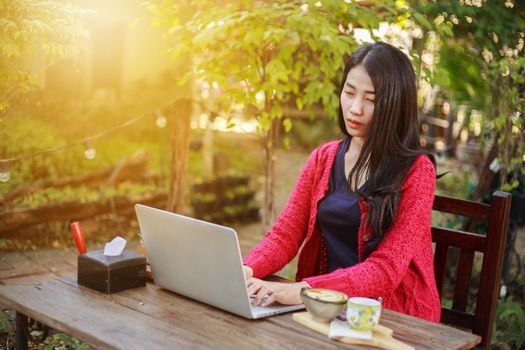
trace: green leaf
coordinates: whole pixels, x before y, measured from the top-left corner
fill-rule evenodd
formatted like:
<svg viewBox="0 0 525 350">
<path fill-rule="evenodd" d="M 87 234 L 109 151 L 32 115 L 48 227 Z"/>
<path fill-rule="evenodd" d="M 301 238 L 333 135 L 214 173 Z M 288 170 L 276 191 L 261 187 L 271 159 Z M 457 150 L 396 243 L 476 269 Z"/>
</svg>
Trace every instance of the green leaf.
<svg viewBox="0 0 525 350">
<path fill-rule="evenodd" d="M 43 332 L 43 331 L 36 330 L 32 330 L 30 333 L 31 336 L 35 338 L 38 337 L 42 336 Z"/>
<path fill-rule="evenodd" d="M 276 103 L 274 103 L 272 104 L 271 113 L 271 117 L 274 118 L 278 118 L 282 117 L 283 113 L 282 109 L 280 105 Z M 278 96 L 279 98 L 279 94 L 278 92 Z"/>
<path fill-rule="evenodd" d="M 58 333 L 53 336 L 57 341 L 61 341 L 63 342 L 67 345 L 72 346 L 70 347 L 76 348 L 77 344 L 77 343 L 74 338 L 71 337 L 65 334 L 59 333 Z"/>
<path fill-rule="evenodd" d="M 156 4 L 151 2 L 147 2 L 146 9 L 148 11 L 154 14 L 155 15 L 159 15 L 161 14 L 159 8 Z"/>
<path fill-rule="evenodd" d="M 414 10 L 411 14 L 415 19 L 418 24 L 422 25 L 425 29 L 430 30 L 434 29 L 433 28 L 432 24 L 422 15 L 419 13 L 415 11 Z"/>
<path fill-rule="evenodd" d="M 304 104 L 303 100 L 299 97 L 297 97 L 296 100 L 296 105 L 299 110 L 302 110 L 304 106 Z"/>
<path fill-rule="evenodd" d="M 438 27 L 438 31 L 446 36 L 451 37 L 455 36 L 452 30 L 449 26 L 445 25 L 442 25 Z"/>
<path fill-rule="evenodd" d="M 227 122 L 226 129 L 230 129 L 235 127 L 236 125 L 230 118 Z"/>
<path fill-rule="evenodd" d="M 292 122 L 290 118 L 285 118 L 283 121 L 283 126 L 286 133 L 289 133 L 291 131 L 292 127 Z"/>
<path fill-rule="evenodd" d="M 269 116 L 267 113 L 263 113 L 263 114 L 260 118 L 260 125 L 262 129 L 264 132 L 268 132 L 271 126 L 271 121 Z"/>
<path fill-rule="evenodd" d="M 286 135 L 283 139 L 283 145 L 286 150 L 289 150 L 291 147 L 291 142 L 289 137 L 287 136 Z"/>
<path fill-rule="evenodd" d="M 14 336 L 14 331 L 10 321 L 9 320 L 7 316 L 4 312 L 5 311 L 0 310 L 0 326 L 1 326 L 0 330 L 3 330 L 7 332 L 11 337 Z"/>
<path fill-rule="evenodd" d="M 504 127 L 506 123 L 506 119 L 507 119 L 504 115 L 500 115 L 494 120 L 494 124 L 497 129 L 502 130 Z"/>
</svg>

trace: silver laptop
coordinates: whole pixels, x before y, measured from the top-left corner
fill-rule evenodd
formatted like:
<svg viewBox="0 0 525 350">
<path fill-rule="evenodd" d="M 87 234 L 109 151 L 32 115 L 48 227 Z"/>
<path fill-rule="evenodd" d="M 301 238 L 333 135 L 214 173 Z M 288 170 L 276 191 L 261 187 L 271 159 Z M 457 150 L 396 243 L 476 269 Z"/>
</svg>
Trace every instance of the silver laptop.
<svg viewBox="0 0 525 350">
<path fill-rule="evenodd" d="M 260 318 L 304 308 L 302 305 L 287 306 L 276 304 L 265 307 L 260 307 L 253 305 L 247 291 L 242 265 L 241 255 L 236 232 L 231 228 L 199 220 L 138 204 L 135 207 L 142 236 L 148 255 L 154 281 L 157 285 L 174 292 L 247 318 Z"/>
</svg>

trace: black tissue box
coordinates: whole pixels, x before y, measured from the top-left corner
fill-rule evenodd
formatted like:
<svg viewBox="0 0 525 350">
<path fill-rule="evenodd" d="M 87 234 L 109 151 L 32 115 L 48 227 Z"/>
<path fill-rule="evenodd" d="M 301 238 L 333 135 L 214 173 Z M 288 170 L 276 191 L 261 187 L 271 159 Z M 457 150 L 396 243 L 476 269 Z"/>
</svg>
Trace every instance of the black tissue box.
<svg viewBox="0 0 525 350">
<path fill-rule="evenodd" d="M 146 286 L 146 258 L 142 255 L 124 250 L 120 256 L 104 256 L 102 248 L 99 250 L 89 251 L 78 256 L 78 284 L 98 291 L 104 293 L 108 294 L 132 288 L 141 287 Z"/>
</svg>

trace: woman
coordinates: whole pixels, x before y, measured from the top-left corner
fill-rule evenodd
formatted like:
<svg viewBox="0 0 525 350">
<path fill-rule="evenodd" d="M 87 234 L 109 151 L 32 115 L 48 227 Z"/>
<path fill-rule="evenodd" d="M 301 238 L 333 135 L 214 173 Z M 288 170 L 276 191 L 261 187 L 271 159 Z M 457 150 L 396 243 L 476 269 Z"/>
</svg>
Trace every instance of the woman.
<svg viewBox="0 0 525 350">
<path fill-rule="evenodd" d="M 420 150 L 418 133 L 415 74 L 408 58 L 398 49 L 385 43 L 378 42 L 364 46 L 355 51 L 345 68 L 340 92 L 339 126 L 346 138 L 341 141 L 333 141 L 319 147 L 311 153 L 299 177 L 286 207 L 275 224 L 263 240 L 243 260 L 249 294 L 254 295 L 258 304 L 264 306 L 276 301 L 283 304 L 300 304 L 300 288 L 306 286 L 338 290 L 350 296 L 382 297 L 384 307 L 435 322 L 440 321 L 440 301 L 434 278 L 430 224 L 436 177 L 433 157 Z M 295 257 L 301 246 L 295 283 L 278 283 L 264 281 L 260 279 L 279 270 Z"/>
</svg>

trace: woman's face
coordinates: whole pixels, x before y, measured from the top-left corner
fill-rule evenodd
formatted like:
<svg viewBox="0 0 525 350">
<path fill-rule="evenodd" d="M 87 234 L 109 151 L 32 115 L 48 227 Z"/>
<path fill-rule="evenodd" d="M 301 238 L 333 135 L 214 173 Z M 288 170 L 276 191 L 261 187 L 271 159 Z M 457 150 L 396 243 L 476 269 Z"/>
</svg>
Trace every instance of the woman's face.
<svg viewBox="0 0 525 350">
<path fill-rule="evenodd" d="M 375 92 L 373 84 L 368 74 L 362 65 L 358 65 L 351 69 L 347 76 L 344 88 L 341 94 L 340 98 L 343 115 L 345 122 L 346 129 L 350 136 L 365 139 L 369 132 L 372 121 L 375 103 Z"/>
</svg>

